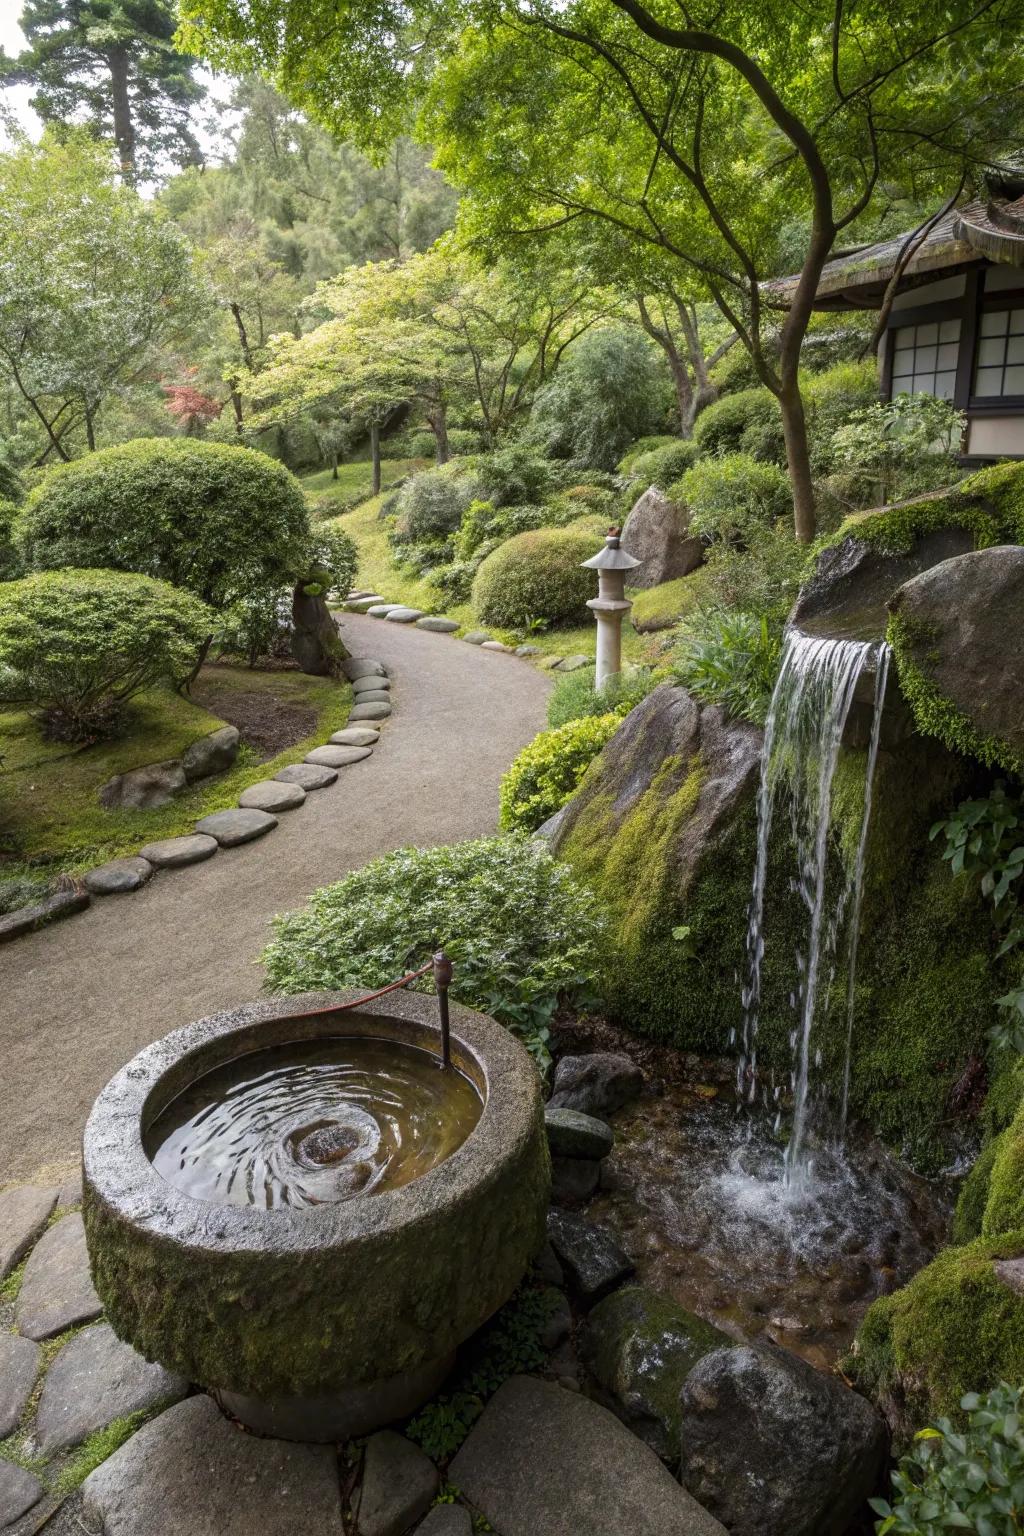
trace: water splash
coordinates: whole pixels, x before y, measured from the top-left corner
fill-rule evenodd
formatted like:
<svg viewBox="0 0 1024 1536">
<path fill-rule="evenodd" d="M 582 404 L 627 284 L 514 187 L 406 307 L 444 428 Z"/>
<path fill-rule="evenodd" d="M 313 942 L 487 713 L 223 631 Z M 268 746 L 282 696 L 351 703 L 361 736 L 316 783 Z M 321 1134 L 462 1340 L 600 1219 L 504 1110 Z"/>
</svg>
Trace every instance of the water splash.
<svg viewBox="0 0 1024 1536">
<path fill-rule="evenodd" d="M 834 976 L 836 950 L 848 907 L 851 913 L 847 1015 L 848 1048 L 852 1025 L 854 973 L 873 776 L 876 763 L 889 648 L 860 640 L 816 637 L 789 630 L 766 723 L 757 801 L 758 821 L 757 851 L 747 936 L 747 976 L 742 991 L 744 1022 L 737 1085 L 748 1103 L 755 1103 L 760 1090 L 757 1049 L 764 951 L 765 895 L 773 822 L 783 787 L 789 799 L 791 837 L 796 867 L 792 884 L 808 914 L 805 946 L 795 957 L 797 983 L 791 998 L 800 1017 L 791 1037 L 794 1060 L 792 1073 L 793 1121 L 785 1159 L 784 1182 L 791 1190 L 805 1184 L 814 1172 L 807 1145 L 814 1100 L 812 1069 L 820 1064 L 820 1053 L 814 1049 L 814 1027 L 820 1004 Z M 861 826 L 853 870 L 837 892 L 830 890 L 829 869 L 832 787 L 844 733 L 860 676 L 870 666 L 875 666 L 875 698 Z M 843 1120 L 848 1100 L 849 1060 L 844 1071 Z"/>
</svg>

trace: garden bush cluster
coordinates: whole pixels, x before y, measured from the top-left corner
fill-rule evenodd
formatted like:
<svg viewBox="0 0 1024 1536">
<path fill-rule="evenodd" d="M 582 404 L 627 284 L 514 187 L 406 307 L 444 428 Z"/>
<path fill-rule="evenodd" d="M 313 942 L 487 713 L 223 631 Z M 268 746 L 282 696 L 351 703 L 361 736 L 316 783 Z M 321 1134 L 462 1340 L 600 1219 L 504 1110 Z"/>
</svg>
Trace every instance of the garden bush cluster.
<svg viewBox="0 0 1024 1536">
<path fill-rule="evenodd" d="M 500 826 L 506 830 L 534 831 L 559 810 L 577 789 L 588 767 L 617 729 L 622 718 L 616 712 L 599 715 L 586 715 L 539 734 L 516 758 L 503 778 L 500 793 Z"/>
<path fill-rule="evenodd" d="M 484 560 L 473 583 L 472 598 L 475 613 L 481 622 L 510 629 L 524 629 L 536 618 L 555 624 L 581 625 L 590 617 L 586 604 L 596 591 L 593 573 L 582 565 L 600 549 L 600 537 L 568 529 L 543 529 L 522 533 L 505 542 Z"/>
</svg>

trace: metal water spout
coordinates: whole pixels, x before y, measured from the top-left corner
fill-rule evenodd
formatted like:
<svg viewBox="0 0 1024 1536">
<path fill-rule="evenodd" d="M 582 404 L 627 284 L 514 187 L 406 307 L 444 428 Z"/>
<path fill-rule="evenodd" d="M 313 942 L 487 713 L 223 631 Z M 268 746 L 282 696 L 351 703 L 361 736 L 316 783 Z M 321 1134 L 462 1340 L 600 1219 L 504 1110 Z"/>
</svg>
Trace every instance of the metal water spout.
<svg viewBox="0 0 1024 1536">
<path fill-rule="evenodd" d="M 587 606 L 594 612 L 597 623 L 597 643 L 595 689 L 599 690 L 610 675 L 620 673 L 622 664 L 621 632 L 623 620 L 633 605 L 625 596 L 625 575 L 642 563 L 620 547 L 621 529 L 612 527 L 606 536 L 604 547 L 599 553 L 581 564 L 598 571 L 598 596 L 588 601 Z"/>
</svg>

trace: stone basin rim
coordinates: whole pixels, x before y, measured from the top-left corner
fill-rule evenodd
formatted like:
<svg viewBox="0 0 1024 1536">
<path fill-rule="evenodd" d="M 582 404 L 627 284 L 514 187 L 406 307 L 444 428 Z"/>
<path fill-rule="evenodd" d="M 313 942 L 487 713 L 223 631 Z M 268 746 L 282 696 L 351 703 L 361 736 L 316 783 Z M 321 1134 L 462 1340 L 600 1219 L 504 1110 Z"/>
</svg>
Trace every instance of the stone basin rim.
<svg viewBox="0 0 1024 1536">
<path fill-rule="evenodd" d="M 432 994 L 394 994 L 333 1018 L 311 1016 L 318 1010 L 361 998 L 359 989 L 347 989 L 256 1001 L 185 1025 L 143 1049 L 113 1076 L 94 1102 L 82 1136 L 85 1201 L 106 1204 L 141 1233 L 209 1252 L 250 1250 L 264 1254 L 346 1247 L 421 1221 L 426 1215 L 457 1205 L 491 1175 L 511 1147 L 528 1140 L 534 1128 L 538 1087 L 526 1077 L 535 1071 L 521 1045 L 496 1021 L 453 1002 L 450 1006 L 452 1057 L 474 1084 L 482 1101 L 481 1117 L 464 1142 L 444 1160 L 405 1185 L 342 1202 L 303 1208 L 218 1205 L 192 1196 L 165 1180 L 150 1160 L 144 1145 L 144 1131 L 180 1091 L 206 1072 L 240 1056 L 279 1045 L 351 1035 L 382 1037 L 382 1026 L 390 1025 L 398 1042 L 440 1051 L 440 1025 L 424 1016 L 437 1005 Z"/>
</svg>

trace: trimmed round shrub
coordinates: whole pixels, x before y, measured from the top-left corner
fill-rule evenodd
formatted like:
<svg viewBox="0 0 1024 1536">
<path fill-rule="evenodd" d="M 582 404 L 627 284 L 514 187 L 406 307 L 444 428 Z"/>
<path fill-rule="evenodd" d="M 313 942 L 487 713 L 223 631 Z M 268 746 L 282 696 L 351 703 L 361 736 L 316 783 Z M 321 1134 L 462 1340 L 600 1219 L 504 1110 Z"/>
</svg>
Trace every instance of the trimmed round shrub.
<svg viewBox="0 0 1024 1536">
<path fill-rule="evenodd" d="M 543 1055 L 546 1024 L 559 1000 L 587 986 L 597 966 L 604 925 L 596 899 L 535 839 L 515 836 L 486 838 L 429 849 L 403 848 L 387 854 L 313 894 L 303 910 L 274 919 L 275 937 L 262 956 L 273 992 L 285 993 L 345 987 L 376 988 L 425 963 L 437 949 L 444 948 L 454 963 L 452 995 L 460 1002 L 491 1014 L 523 1034 L 529 1044 Z"/>
<path fill-rule="evenodd" d="M 693 440 L 677 439 L 671 443 L 639 456 L 634 461 L 632 475 L 645 485 L 653 484 L 665 491 L 692 466 L 701 451 Z"/>
<path fill-rule="evenodd" d="M 190 675 L 199 647 L 215 623 L 211 611 L 193 595 L 148 577 L 98 569 L 68 569 L 35 574 L 0 586 L 0 687 L 7 698 L 29 702 L 41 711 L 45 730 L 54 740 L 87 741 L 117 731 L 125 705 L 134 695 L 157 684 L 178 682 Z"/>
<path fill-rule="evenodd" d="M 752 527 L 767 527 L 792 512 L 792 499 L 788 477 L 777 465 L 759 462 L 746 454 L 735 453 L 721 457 L 700 460 L 684 474 L 673 488 L 673 495 L 683 501 L 689 510 L 691 530 L 708 539 L 725 540 L 741 536 Z"/>
<path fill-rule="evenodd" d="M 706 408 L 699 416 L 695 424 L 693 440 L 704 455 L 720 455 L 743 452 L 765 462 L 785 463 L 785 448 L 779 403 L 766 387 L 758 387 L 725 396 Z"/>
<path fill-rule="evenodd" d="M 350 535 L 336 523 L 316 525 L 308 536 L 302 562 L 295 574 L 309 596 L 315 596 L 338 592 L 345 597 L 352 588 L 357 571 L 358 557 L 356 546 Z"/>
<path fill-rule="evenodd" d="M 506 830 L 534 831 L 563 806 L 577 789 L 590 764 L 618 728 L 622 717 L 618 712 L 575 719 L 538 735 L 516 758 L 502 780 L 500 791 L 500 826 Z"/>
<path fill-rule="evenodd" d="M 538 617 L 554 625 L 583 624 L 591 615 L 585 604 L 597 591 L 595 571 L 582 568 L 582 562 L 594 555 L 600 547 L 599 536 L 574 530 L 548 528 L 520 534 L 503 544 L 483 561 L 473 585 L 472 603 L 479 622 L 512 629 L 522 628 Z"/>
<path fill-rule="evenodd" d="M 288 470 L 265 455 L 244 447 L 170 438 L 139 440 L 102 450 L 52 470 L 30 495 L 14 529 L 28 565 L 36 569 L 105 567 L 137 572 L 188 590 L 218 608 L 259 590 L 284 587 L 294 581 L 304 556 L 310 524 L 302 489 Z"/>
<path fill-rule="evenodd" d="M 452 463 L 413 475 L 401 487 L 395 501 L 395 542 L 416 544 L 442 542 L 458 530 L 463 515 L 476 495 L 475 481 L 466 474 L 464 465 Z"/>
</svg>

